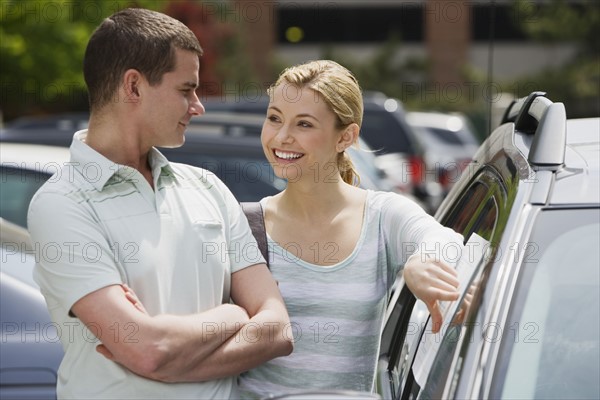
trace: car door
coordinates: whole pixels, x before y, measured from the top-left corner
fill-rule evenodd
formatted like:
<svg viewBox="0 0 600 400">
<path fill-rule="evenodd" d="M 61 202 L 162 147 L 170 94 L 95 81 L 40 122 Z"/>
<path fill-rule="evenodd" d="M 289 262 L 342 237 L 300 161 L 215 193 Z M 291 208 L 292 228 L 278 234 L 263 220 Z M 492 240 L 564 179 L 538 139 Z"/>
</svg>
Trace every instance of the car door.
<svg viewBox="0 0 600 400">
<path fill-rule="evenodd" d="M 391 300 L 386 323 L 383 333 L 377 376 L 377 391 L 386 399 L 406 399 L 425 394 L 425 398 L 439 392 L 444 387 L 425 386 L 426 392 L 421 393 L 421 387 L 425 382 L 416 382 L 413 368 L 415 359 L 422 341 L 429 315 L 426 306 L 420 301 L 416 301 L 413 295 L 401 282 L 398 290 Z M 494 252 L 494 242 L 505 226 L 510 209 L 509 192 L 514 190 L 511 183 L 506 183 L 493 167 L 484 166 L 474 176 L 470 183 L 457 195 L 455 200 L 440 219 L 443 224 L 462 234 L 466 243 L 474 233 L 491 243 L 489 257 L 493 260 Z M 426 382 L 445 383 L 461 331 L 461 323 L 450 323 L 442 334 L 430 340 L 441 340 L 430 375 Z M 466 315 L 476 296 L 487 256 L 475 271 L 468 295 L 463 295 L 458 309 Z"/>
</svg>

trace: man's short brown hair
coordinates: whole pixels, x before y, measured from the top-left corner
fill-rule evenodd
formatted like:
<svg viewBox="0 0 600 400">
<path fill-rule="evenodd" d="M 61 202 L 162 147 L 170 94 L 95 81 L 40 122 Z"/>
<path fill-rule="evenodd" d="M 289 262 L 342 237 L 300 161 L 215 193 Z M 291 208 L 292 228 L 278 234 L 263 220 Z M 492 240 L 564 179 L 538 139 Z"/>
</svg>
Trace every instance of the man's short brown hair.
<svg viewBox="0 0 600 400">
<path fill-rule="evenodd" d="M 101 108 L 113 100 L 124 73 L 131 68 L 142 73 L 151 85 L 160 84 L 163 74 L 175 69 L 175 48 L 194 52 L 201 56 L 203 51 L 194 33 L 180 21 L 161 13 L 141 8 L 129 8 L 120 11 L 105 19 L 95 31 L 88 42 L 84 59 L 84 78 L 88 88 L 90 107 L 93 110 Z"/>
</svg>

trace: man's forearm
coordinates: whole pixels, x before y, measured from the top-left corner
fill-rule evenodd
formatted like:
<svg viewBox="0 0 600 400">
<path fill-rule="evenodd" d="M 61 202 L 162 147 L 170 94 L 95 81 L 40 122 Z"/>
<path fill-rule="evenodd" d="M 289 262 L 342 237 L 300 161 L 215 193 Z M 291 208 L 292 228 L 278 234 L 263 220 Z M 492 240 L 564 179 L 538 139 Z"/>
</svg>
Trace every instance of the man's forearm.
<svg viewBox="0 0 600 400">
<path fill-rule="evenodd" d="M 203 313 L 185 316 L 163 315 L 152 317 L 146 315 L 139 319 L 139 330 L 140 334 L 136 343 L 128 346 L 122 346 L 109 340 L 102 341 L 104 349 L 100 348 L 99 351 L 110 359 L 121 364 L 135 373 L 150 379 L 170 382 L 180 380 L 175 378 L 194 368 L 201 363 L 244 327 L 250 321 L 244 309 L 232 304 L 225 304 Z"/>
<path fill-rule="evenodd" d="M 293 336 L 291 326 L 288 320 L 276 317 L 282 314 L 269 310 L 265 310 L 256 315 L 238 331 L 194 368 L 184 372 L 176 377 L 175 381 L 205 381 L 239 374 L 274 358 L 289 355 L 293 349 Z"/>
</svg>

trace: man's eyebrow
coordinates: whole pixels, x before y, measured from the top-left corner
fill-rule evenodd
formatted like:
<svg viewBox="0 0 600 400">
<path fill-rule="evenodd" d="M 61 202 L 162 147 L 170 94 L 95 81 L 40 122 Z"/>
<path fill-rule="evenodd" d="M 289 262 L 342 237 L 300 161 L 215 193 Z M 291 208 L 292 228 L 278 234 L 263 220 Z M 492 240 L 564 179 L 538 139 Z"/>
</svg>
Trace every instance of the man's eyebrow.
<svg viewBox="0 0 600 400">
<path fill-rule="evenodd" d="M 189 87 L 195 89 L 198 87 L 198 84 L 194 82 L 190 81 L 182 83 L 182 86 Z"/>
</svg>

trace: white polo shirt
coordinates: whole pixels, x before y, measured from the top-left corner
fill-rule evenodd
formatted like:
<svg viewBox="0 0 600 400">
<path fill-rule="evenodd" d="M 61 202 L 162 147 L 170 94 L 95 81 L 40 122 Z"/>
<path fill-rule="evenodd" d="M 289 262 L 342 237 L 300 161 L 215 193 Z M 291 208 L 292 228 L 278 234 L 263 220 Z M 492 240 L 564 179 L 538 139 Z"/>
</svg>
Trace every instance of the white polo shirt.
<svg viewBox="0 0 600 400">
<path fill-rule="evenodd" d="M 223 183 L 210 172 L 182 164 L 170 163 L 156 148 L 150 152 L 150 163 L 154 180 L 154 191 L 138 170 L 112 162 L 84 143 L 87 130 L 76 132 L 71 148 L 71 160 L 38 191 L 30 204 L 28 224 L 35 250 L 36 262 L 34 277 L 41 289 L 65 350 L 65 356 L 59 370 L 57 393 L 59 398 L 157 398 L 168 399 L 191 398 L 230 398 L 234 389 L 234 378 L 198 383 L 165 384 L 140 377 L 96 352 L 97 338 L 77 319 L 69 316 L 69 311 L 75 302 L 92 292 L 109 285 L 127 283 L 136 293 L 150 314 L 188 314 L 202 312 L 221 304 L 225 287 L 229 285 L 231 274 L 244 268 L 264 261 L 237 201 Z M 109 327 L 114 339 L 136 343 L 137 327 Z"/>
</svg>

